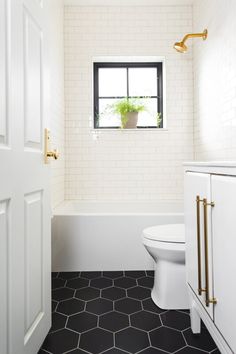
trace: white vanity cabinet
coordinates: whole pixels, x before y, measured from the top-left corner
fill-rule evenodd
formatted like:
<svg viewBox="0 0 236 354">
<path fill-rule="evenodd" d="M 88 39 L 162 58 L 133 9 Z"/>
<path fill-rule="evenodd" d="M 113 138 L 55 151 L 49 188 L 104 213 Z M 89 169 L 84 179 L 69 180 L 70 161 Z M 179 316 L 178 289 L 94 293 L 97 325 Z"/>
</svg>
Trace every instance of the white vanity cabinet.
<svg viewBox="0 0 236 354">
<path fill-rule="evenodd" d="M 236 163 L 193 163 L 185 165 L 185 214 L 186 236 L 186 262 L 187 280 L 190 298 L 191 322 L 193 333 L 200 333 L 200 319 L 202 319 L 222 353 L 236 353 Z"/>
</svg>

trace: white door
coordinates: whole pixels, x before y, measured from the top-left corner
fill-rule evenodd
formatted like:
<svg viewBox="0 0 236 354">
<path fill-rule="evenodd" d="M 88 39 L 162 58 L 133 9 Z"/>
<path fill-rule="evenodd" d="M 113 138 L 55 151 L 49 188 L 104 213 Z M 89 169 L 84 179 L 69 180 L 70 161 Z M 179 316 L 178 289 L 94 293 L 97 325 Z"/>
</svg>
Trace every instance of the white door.
<svg viewBox="0 0 236 354">
<path fill-rule="evenodd" d="M 216 325 L 228 343 L 231 348 L 233 353 L 236 353 L 236 338 L 235 334 L 236 324 L 236 304 L 235 300 L 236 288 L 236 256 L 236 208 L 235 204 L 236 196 L 236 177 L 216 176 L 212 176 L 212 198 L 214 199 L 215 205 L 212 211 L 213 245 L 214 275 L 214 290 L 217 303 L 215 306 L 214 317 Z"/>
<path fill-rule="evenodd" d="M 45 24 L 46 17 L 44 13 L 43 0 L 0 0 L 0 7 L 0 278 L 0 354 L 36 354 L 50 327 L 50 260 L 51 256 L 49 190 L 49 167 L 43 163 L 43 130 L 46 123 L 47 101 L 47 74 L 46 62 L 44 56 L 46 35 Z"/>
<path fill-rule="evenodd" d="M 185 214 L 186 236 L 186 247 L 187 281 L 190 286 L 211 317 L 213 318 L 213 304 L 206 305 L 206 263 L 205 252 L 208 251 L 208 272 L 209 286 L 208 288 L 210 297 L 212 297 L 213 289 L 212 264 L 212 249 L 211 226 L 211 208 L 207 207 L 207 214 L 205 217 L 205 222 L 207 222 L 207 228 L 208 238 L 207 242 L 208 250 L 205 250 L 204 214 L 203 209 L 203 200 L 205 197 L 209 203 L 211 201 L 210 180 L 210 174 L 187 172 L 185 175 Z M 197 198 L 199 198 L 199 202 L 197 202 Z"/>
</svg>

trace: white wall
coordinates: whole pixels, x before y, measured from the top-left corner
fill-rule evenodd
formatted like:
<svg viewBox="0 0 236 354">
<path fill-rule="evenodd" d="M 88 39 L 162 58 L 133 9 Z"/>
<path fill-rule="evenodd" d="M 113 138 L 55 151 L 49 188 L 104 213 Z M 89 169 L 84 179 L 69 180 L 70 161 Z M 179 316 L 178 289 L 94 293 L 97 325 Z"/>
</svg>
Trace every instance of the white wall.
<svg viewBox="0 0 236 354">
<path fill-rule="evenodd" d="M 193 23 L 194 31 L 200 31 L 208 27 L 209 37 L 206 43 L 199 39 L 194 40 L 194 51 L 190 49 L 187 55 L 181 55 L 172 51 L 172 43 L 192 30 L 192 6 L 186 6 L 109 7 L 83 6 L 65 6 L 65 50 L 66 124 L 64 122 L 64 79 L 63 6 L 62 1 L 50 0 L 51 10 L 51 74 L 52 100 L 50 121 L 53 145 L 59 148 L 61 155 L 57 162 L 52 162 L 52 174 L 51 179 L 53 208 L 65 199 L 104 200 L 139 200 L 182 199 L 182 161 L 191 159 L 206 160 L 235 159 L 236 155 L 236 23 L 235 19 L 236 5 L 235 0 L 197 0 L 193 6 L 194 19 Z M 109 56 L 121 56 L 165 56 L 167 73 L 167 131 L 146 131 L 130 132 L 126 131 L 100 132 L 97 141 L 91 129 L 92 99 L 92 80 L 91 61 L 94 56 Z M 194 95 L 192 91 L 192 56 L 194 52 Z M 194 155 L 193 148 L 193 126 L 192 115 L 193 95 L 194 97 Z M 66 182 L 65 177 L 64 141 L 66 137 Z"/>
<path fill-rule="evenodd" d="M 51 134 L 51 148 L 58 148 L 61 157 L 56 161 L 51 160 L 51 194 L 52 206 L 53 208 L 64 200 L 65 168 L 64 150 L 65 134 L 65 125 L 64 118 L 65 120 L 64 99 L 64 32 L 64 6 L 62 0 L 51 0 L 47 2 L 49 14 L 49 31 L 50 35 L 49 42 L 50 74 L 50 116 L 49 118 Z"/>
<path fill-rule="evenodd" d="M 181 39 L 184 34 L 192 30 L 192 6 L 139 6 L 135 7 L 79 6 L 65 6 L 65 79 L 66 125 L 66 185 L 65 195 L 66 199 L 101 200 L 181 200 L 183 195 L 183 178 L 182 161 L 193 160 L 193 89 L 192 66 L 192 50 L 184 56 L 179 54 L 173 50 L 173 43 Z M 100 131 L 97 139 L 91 128 L 92 122 L 92 58 L 97 56 L 165 56 L 166 62 L 167 127 L 167 131 L 154 130 L 140 131 Z"/>
<path fill-rule="evenodd" d="M 194 6 L 194 31 L 201 31 L 206 27 L 209 32 L 209 38 L 205 43 L 200 40 L 194 40 L 194 115 L 195 125 L 194 130 L 195 158 L 198 160 L 236 160 L 236 37 L 236 0 L 197 0 Z"/>
</svg>

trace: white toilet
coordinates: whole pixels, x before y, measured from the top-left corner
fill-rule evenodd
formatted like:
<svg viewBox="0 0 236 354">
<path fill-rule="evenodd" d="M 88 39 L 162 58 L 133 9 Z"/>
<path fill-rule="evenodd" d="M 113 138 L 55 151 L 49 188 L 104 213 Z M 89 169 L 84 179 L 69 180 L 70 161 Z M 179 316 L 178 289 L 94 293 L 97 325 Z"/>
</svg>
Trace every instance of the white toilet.
<svg viewBox="0 0 236 354">
<path fill-rule="evenodd" d="M 156 305 L 162 309 L 189 309 L 189 304 L 186 281 L 185 266 L 185 233 L 184 224 L 169 224 L 165 225 L 160 225 L 143 229 L 143 243 L 149 253 L 155 261 L 155 269 L 154 286 L 151 294 L 152 298 Z"/>
</svg>

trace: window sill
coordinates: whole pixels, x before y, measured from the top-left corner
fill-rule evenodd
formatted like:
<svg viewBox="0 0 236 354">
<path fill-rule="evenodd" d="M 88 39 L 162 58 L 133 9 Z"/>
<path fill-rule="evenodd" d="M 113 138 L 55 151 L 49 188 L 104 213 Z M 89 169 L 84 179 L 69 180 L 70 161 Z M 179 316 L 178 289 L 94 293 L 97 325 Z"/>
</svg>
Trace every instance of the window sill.
<svg viewBox="0 0 236 354">
<path fill-rule="evenodd" d="M 96 132 L 96 133 L 105 131 L 106 132 L 110 131 L 115 132 L 113 131 L 122 132 L 137 132 L 141 131 L 143 132 L 145 131 L 166 132 L 169 130 L 166 128 L 138 128 L 130 129 L 112 128 L 91 128 L 90 132 Z"/>
</svg>

